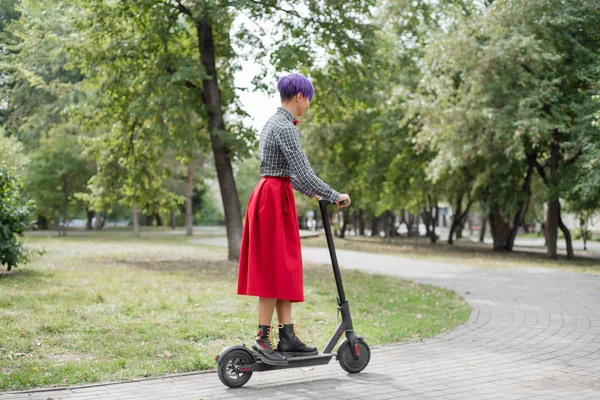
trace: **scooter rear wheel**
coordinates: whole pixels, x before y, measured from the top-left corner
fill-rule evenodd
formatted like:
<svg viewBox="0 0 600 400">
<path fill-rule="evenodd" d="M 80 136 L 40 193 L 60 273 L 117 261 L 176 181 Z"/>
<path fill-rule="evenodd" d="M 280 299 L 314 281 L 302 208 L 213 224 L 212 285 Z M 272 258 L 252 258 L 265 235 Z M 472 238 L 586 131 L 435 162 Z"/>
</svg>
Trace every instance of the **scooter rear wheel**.
<svg viewBox="0 0 600 400">
<path fill-rule="evenodd" d="M 357 339 L 357 344 L 359 348 L 359 355 L 358 359 L 355 359 L 350 344 L 346 339 L 338 348 L 338 359 L 341 367 L 348 373 L 357 373 L 363 370 L 368 364 L 370 360 L 371 354 L 369 346 L 362 338 Z"/>
<path fill-rule="evenodd" d="M 225 385 L 231 388 L 237 388 L 241 387 L 248 382 L 252 375 L 252 372 L 245 372 L 241 373 L 236 371 L 237 366 L 254 364 L 254 360 L 250 353 L 247 351 L 239 349 L 234 349 L 223 355 L 219 361 L 217 370 L 220 381 Z"/>
</svg>

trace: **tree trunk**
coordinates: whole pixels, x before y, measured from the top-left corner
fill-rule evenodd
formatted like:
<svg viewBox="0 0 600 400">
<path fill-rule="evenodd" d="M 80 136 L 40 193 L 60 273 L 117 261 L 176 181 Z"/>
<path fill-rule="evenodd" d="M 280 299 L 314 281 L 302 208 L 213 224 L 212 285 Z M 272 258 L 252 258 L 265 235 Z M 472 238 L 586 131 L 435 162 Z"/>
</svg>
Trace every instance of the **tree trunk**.
<svg viewBox="0 0 600 400">
<path fill-rule="evenodd" d="M 561 217 L 560 203 L 559 202 L 558 224 L 558 226 L 561 230 L 565 238 L 566 245 L 567 249 L 567 259 L 573 259 L 574 257 L 574 252 L 572 244 L 572 240 L 571 235 L 568 229 L 564 224 Z"/>
<path fill-rule="evenodd" d="M 582 250 L 587 251 L 587 243 L 588 233 L 586 221 L 584 217 L 580 216 L 579 220 L 580 224 L 580 230 L 582 237 L 583 243 L 584 245 Z"/>
<path fill-rule="evenodd" d="M 64 194 L 64 198 L 62 206 L 62 235 L 65 236 L 67 235 L 67 223 L 68 217 L 67 213 L 68 201 L 68 194 L 65 189 Z M 63 188 L 67 189 L 66 178 L 66 177 L 63 177 Z"/>
<path fill-rule="evenodd" d="M 454 240 L 454 234 L 457 228 L 460 223 L 460 218 L 462 214 L 462 204 L 463 194 L 460 194 L 457 198 L 455 211 L 453 216 L 448 238 L 448 244 L 452 245 Z"/>
<path fill-rule="evenodd" d="M 491 208 L 489 217 L 490 227 L 491 232 L 493 239 L 493 251 L 505 251 L 508 238 L 510 234 L 510 228 L 509 223 L 505 222 L 502 215 L 500 208 L 497 204 L 493 204 Z"/>
<path fill-rule="evenodd" d="M 426 236 L 429 237 L 430 235 L 430 229 L 428 212 L 424 209 L 422 215 L 423 222 L 425 226 L 426 230 Z"/>
<path fill-rule="evenodd" d="M 472 205 L 472 201 L 469 195 L 468 197 L 468 201 L 466 209 L 460 214 L 456 234 L 456 238 L 459 239 L 463 237 L 462 235 L 465 225 L 467 221 L 468 214 Z"/>
<path fill-rule="evenodd" d="M 439 217 L 438 219 L 439 213 L 439 207 L 436 201 L 435 211 L 435 215 L 433 215 L 432 222 L 433 222 L 431 231 L 431 235 L 430 240 L 431 238 L 431 243 L 437 243 L 436 225 L 437 227 L 439 219 Z"/>
<path fill-rule="evenodd" d="M 483 218 L 480 234 L 479 241 L 481 243 L 485 242 L 484 241 L 485 236 L 486 232 L 487 218 Z"/>
<path fill-rule="evenodd" d="M 435 231 L 435 227 L 436 215 L 434 215 L 433 207 L 428 210 L 424 208 L 422 215 L 423 221 L 426 228 L 426 234 L 429 238 L 431 243 L 437 243 L 437 237 Z M 436 205 L 435 210 L 435 214 L 439 213 L 439 209 Z"/>
<path fill-rule="evenodd" d="M 559 212 L 559 208 L 560 204 L 558 199 L 555 199 L 548 202 L 547 221 L 546 226 L 547 248 L 547 255 L 552 258 L 557 258 L 557 241 Z"/>
<path fill-rule="evenodd" d="M 155 213 L 154 216 L 154 217 L 156 221 L 157 226 L 163 226 L 162 218 L 161 218 L 159 213 Z"/>
<path fill-rule="evenodd" d="M 408 214 L 408 218 L 406 218 L 405 223 L 407 227 L 407 236 L 410 237 L 414 236 L 418 237 L 418 229 L 416 235 L 414 235 L 413 228 L 413 227 L 416 222 L 418 226 L 418 216 L 413 215 L 409 213 L 406 214 Z"/>
<path fill-rule="evenodd" d="M 192 208 L 193 188 L 193 167 L 191 161 L 188 165 L 187 193 L 186 194 L 186 231 L 188 236 L 193 236 L 193 212 Z"/>
<path fill-rule="evenodd" d="M 548 248 L 547 253 L 550 258 L 557 258 L 557 250 L 558 228 L 560 216 L 560 203 L 557 191 L 559 182 L 558 171 L 558 167 L 560 159 L 560 149 L 556 139 L 551 143 L 550 150 L 550 173 L 549 190 L 551 194 L 551 198 L 548 204 L 547 234 Z"/>
<path fill-rule="evenodd" d="M 242 234 L 242 218 L 240 204 L 229 154 L 229 150 L 218 135 L 226 130 L 222 112 L 221 98 L 216 69 L 212 25 L 206 21 L 196 21 L 201 62 L 206 71 L 208 77 L 203 80 L 203 99 L 208 116 L 210 136 L 223 204 L 226 223 L 228 240 L 228 258 L 235 261 L 239 259 Z"/>
<path fill-rule="evenodd" d="M 89 231 L 93 229 L 92 225 L 92 221 L 95 214 L 95 212 L 89 209 L 86 209 L 87 217 L 86 227 L 86 231 Z"/>
<path fill-rule="evenodd" d="M 48 220 L 45 216 L 39 215 L 38 214 L 37 223 L 37 227 L 41 230 L 48 230 L 49 228 L 48 224 Z"/>
<path fill-rule="evenodd" d="M 388 234 L 389 232 L 389 237 L 392 238 L 395 236 L 396 231 L 395 227 L 396 219 L 394 212 L 390 211 L 389 220 L 390 218 L 389 225 L 388 229 L 389 227 Z"/>
<path fill-rule="evenodd" d="M 67 234 L 67 208 L 66 204 L 63 204 L 62 209 L 62 225 L 61 229 L 62 233 L 62 236 L 66 236 Z M 59 235 L 60 237 L 60 232 Z"/>
<path fill-rule="evenodd" d="M 371 236 L 379 236 L 379 219 L 377 216 L 373 216 L 371 222 Z"/>
<path fill-rule="evenodd" d="M 380 220 L 381 224 L 380 229 L 383 233 L 383 237 L 386 238 L 388 237 L 389 216 L 389 211 L 386 211 L 381 215 Z"/>
<path fill-rule="evenodd" d="M 102 217 L 101 213 L 96 211 L 94 214 L 95 220 L 94 226 L 94 230 L 101 230 L 103 225 L 102 222 Z"/>
<path fill-rule="evenodd" d="M 360 236 L 364 236 L 365 234 L 365 222 L 364 218 L 363 209 L 361 208 L 359 208 L 358 215 L 358 232 Z"/>
<path fill-rule="evenodd" d="M 458 226 L 456 232 L 456 239 L 459 239 L 463 238 L 463 232 L 464 228 L 465 220 L 461 218 L 459 221 Z"/>
<path fill-rule="evenodd" d="M 175 212 L 176 211 L 172 210 L 170 212 L 170 225 L 172 230 L 174 230 L 176 229 L 175 218 Z"/>
<path fill-rule="evenodd" d="M 133 208 L 133 222 L 134 236 L 136 237 L 140 237 L 139 220 L 139 214 L 137 205 L 134 205 Z"/>
<path fill-rule="evenodd" d="M 343 214 L 342 222 L 340 230 L 340 234 L 339 237 L 341 238 L 345 238 L 345 234 L 349 223 L 349 214 L 346 210 L 348 209 L 345 209 L 341 211 Z"/>
</svg>

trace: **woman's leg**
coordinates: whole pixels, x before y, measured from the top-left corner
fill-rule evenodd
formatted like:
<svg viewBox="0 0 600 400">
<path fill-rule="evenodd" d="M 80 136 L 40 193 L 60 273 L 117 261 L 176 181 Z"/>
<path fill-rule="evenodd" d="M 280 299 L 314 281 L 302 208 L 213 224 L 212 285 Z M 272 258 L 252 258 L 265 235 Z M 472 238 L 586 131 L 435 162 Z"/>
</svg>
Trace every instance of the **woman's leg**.
<svg viewBox="0 0 600 400">
<path fill-rule="evenodd" d="M 265 363 L 273 365 L 283 365 L 287 364 L 287 359 L 277 351 L 273 331 L 271 324 L 273 314 L 277 300 L 276 298 L 259 298 L 258 317 L 259 323 L 257 336 L 252 348 L 261 355 L 261 358 Z"/>
<path fill-rule="evenodd" d="M 311 346 L 307 346 L 296 334 L 296 331 L 291 321 L 292 307 L 292 301 L 278 299 L 276 304 L 277 314 L 279 322 L 279 340 L 278 349 L 282 354 L 287 356 L 310 355 L 314 355 L 318 353 L 317 349 Z"/>
<path fill-rule="evenodd" d="M 292 306 L 292 302 L 288 300 L 284 300 L 278 299 L 276 303 L 277 314 L 279 323 L 284 325 L 293 323 L 291 322 Z"/>
<path fill-rule="evenodd" d="M 275 307 L 277 300 L 276 298 L 265 298 L 259 297 L 258 317 L 258 321 L 259 325 L 271 326 L 272 318 Z"/>
</svg>

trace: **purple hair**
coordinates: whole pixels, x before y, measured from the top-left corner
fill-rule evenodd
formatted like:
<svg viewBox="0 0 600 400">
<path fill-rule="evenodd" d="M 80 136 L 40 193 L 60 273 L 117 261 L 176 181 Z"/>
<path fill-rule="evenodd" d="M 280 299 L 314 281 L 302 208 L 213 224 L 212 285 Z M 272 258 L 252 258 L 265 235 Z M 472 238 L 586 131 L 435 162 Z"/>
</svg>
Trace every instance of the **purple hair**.
<svg viewBox="0 0 600 400">
<path fill-rule="evenodd" d="M 300 93 L 305 97 L 307 97 L 312 100 L 314 93 L 314 88 L 311 82 L 303 75 L 299 73 L 293 73 L 279 78 L 277 86 L 280 93 L 281 100 L 282 102 L 290 99 Z"/>
</svg>

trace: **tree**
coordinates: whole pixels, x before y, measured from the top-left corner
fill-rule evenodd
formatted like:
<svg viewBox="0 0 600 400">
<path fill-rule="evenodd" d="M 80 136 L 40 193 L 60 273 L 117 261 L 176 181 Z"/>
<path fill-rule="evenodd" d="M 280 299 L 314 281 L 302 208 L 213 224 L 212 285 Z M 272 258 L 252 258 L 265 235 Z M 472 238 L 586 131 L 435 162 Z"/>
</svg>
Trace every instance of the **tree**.
<svg viewBox="0 0 600 400">
<path fill-rule="evenodd" d="M 24 201 L 21 191 L 22 185 L 20 176 L 22 168 L 28 160 L 22 155 L 22 146 L 19 142 L 12 138 L 5 137 L 4 131 L 0 129 L 0 223 L 0 266 L 6 266 L 9 271 L 14 267 L 27 262 L 29 258 L 29 254 L 22 244 L 21 239 L 25 231 L 28 227 L 32 203 Z"/>
<path fill-rule="evenodd" d="M 234 125 L 231 120 L 226 126 L 225 111 L 235 114 L 243 113 L 235 103 L 232 73 L 239 68 L 239 60 L 249 55 L 237 53 L 235 49 L 254 49 L 254 55 L 261 59 L 268 57 L 276 69 L 298 69 L 301 65 L 312 65 L 317 49 L 312 44 L 326 48 L 330 52 L 344 52 L 352 55 L 359 46 L 362 30 L 366 24 L 361 22 L 368 13 L 370 1 L 354 0 L 346 2 L 305 1 L 302 5 L 285 2 L 261 2 L 249 0 L 233 2 L 187 0 L 167 2 L 154 0 L 120 2 L 108 4 L 100 0 L 70 1 L 81 10 L 74 13 L 85 35 L 83 50 L 90 48 L 95 52 L 105 53 L 106 57 L 92 55 L 84 62 L 93 65 L 114 63 L 116 54 L 120 54 L 119 60 L 125 64 L 138 47 L 130 46 L 123 48 L 118 38 L 133 30 L 138 32 L 140 43 L 144 43 L 144 55 L 156 72 L 161 68 L 173 83 L 188 89 L 188 105 L 206 119 L 226 216 L 230 260 L 238 258 L 242 232 L 240 206 L 231 163 L 253 136 L 251 131 Z M 169 47 L 177 36 L 182 44 L 195 41 L 196 47 L 187 47 L 183 57 L 172 53 L 165 57 Z M 245 15 L 256 24 L 257 32 L 243 25 L 234 29 L 233 22 L 237 15 Z M 265 32 L 265 26 L 272 26 L 271 32 Z M 93 67 L 86 69 L 86 73 L 94 73 Z M 268 40 L 275 37 L 275 44 Z"/>
<path fill-rule="evenodd" d="M 521 66 L 540 77 L 540 95 L 535 100 L 535 106 L 530 108 L 537 114 L 529 114 L 547 122 L 540 130 L 539 124 L 528 120 L 518 124 L 520 130 L 531 134 L 531 147 L 536 156 L 535 168 L 548 188 L 548 217 L 547 221 L 548 243 L 548 256 L 555 258 L 557 253 L 558 227 L 563 232 L 567 245 L 567 258 L 574 257 L 570 234 L 561 217 L 561 198 L 568 197 L 574 182 L 565 179 L 573 168 L 580 169 L 577 163 L 585 162 L 582 157 L 591 137 L 598 137 L 597 130 L 590 122 L 590 117 L 598 112 L 598 103 L 591 100 L 598 91 L 600 79 L 600 72 L 597 67 L 600 62 L 600 14 L 594 2 L 578 0 L 568 2 L 555 0 L 542 3 L 531 3 L 523 2 L 520 6 L 522 14 L 528 17 L 522 29 L 527 33 L 539 39 L 545 52 L 555 54 L 543 71 L 533 68 L 526 62 Z"/>
<path fill-rule="evenodd" d="M 70 182 L 54 186 L 42 183 L 44 193 L 37 193 L 37 187 L 29 185 L 30 178 L 35 180 L 36 174 L 41 174 L 56 183 L 51 170 L 37 169 L 46 162 L 60 166 L 64 177 L 90 174 L 94 167 L 93 163 L 69 163 L 58 165 L 61 160 L 42 160 L 40 155 L 51 156 L 48 149 L 40 149 L 41 144 L 53 146 L 59 142 L 63 148 L 59 153 L 66 151 L 66 147 L 73 146 L 77 147 L 75 157 L 81 158 L 81 150 L 77 143 L 77 136 L 84 134 L 77 125 L 69 122 L 63 111 L 86 97 L 76 85 L 81 82 L 82 78 L 78 71 L 68 71 L 64 68 L 68 60 L 68 56 L 62 44 L 72 31 L 67 18 L 56 5 L 60 2 L 47 0 L 39 2 L 24 0 L 13 4 L 18 12 L 19 19 L 13 18 L 12 22 L 4 27 L 4 32 L 9 38 L 0 54 L 0 97 L 4 102 L 2 109 L 4 117 L 1 122 L 7 131 L 23 143 L 27 151 L 35 161 L 28 166 L 29 172 L 25 181 L 25 194 L 31 198 L 46 199 L 50 196 L 64 197 L 62 191 Z M 38 225 L 44 229 L 47 225 L 47 215 L 38 214 Z M 37 210 L 53 211 L 55 205 L 46 206 L 41 202 L 37 202 Z M 56 140 L 65 133 L 71 136 L 70 140 Z M 65 172 L 67 165 L 77 169 Z M 83 208 L 83 204 L 78 203 L 78 207 Z M 55 139 L 48 139 L 52 134 Z"/>
<path fill-rule="evenodd" d="M 2 55 L 8 54 L 11 50 L 11 48 L 17 40 L 8 28 L 12 21 L 19 20 L 20 14 L 16 7 L 18 0 L 5 0 L 0 5 L 0 76 L 4 75 L 6 65 L 3 65 L 3 60 Z M 6 122 L 11 112 L 14 111 L 5 106 L 0 107 L 0 126 L 3 126 Z M 5 103 L 6 89 L 11 84 L 7 79 L 0 79 L 0 100 Z"/>
<path fill-rule="evenodd" d="M 600 210 L 600 131 L 600 127 L 598 123 L 594 121 L 592 125 L 592 129 L 587 130 L 587 134 L 583 137 L 580 143 L 581 147 L 581 154 L 576 163 L 569 168 L 567 174 L 562 178 L 570 186 L 565 188 L 567 205 L 567 209 L 577 215 L 580 222 L 580 228 L 585 250 L 587 249 L 587 241 L 589 237 L 588 221 Z"/>
<path fill-rule="evenodd" d="M 581 2 L 567 10 L 559 4 L 512 1 L 497 1 L 479 18 L 462 21 L 451 39 L 441 34 L 430 43 L 424 61 L 420 92 L 424 95 L 416 99 L 413 105 L 422 123 L 419 142 L 439 151 L 432 163 L 431 176 L 440 176 L 440 172 L 467 168 L 480 171 L 474 179 L 474 193 L 485 199 L 496 250 L 511 250 L 516 233 L 527 211 L 531 195 L 531 173 L 540 172 L 539 164 L 548 154 L 553 161 L 560 159 L 560 148 L 555 139 L 555 132 L 568 130 L 574 120 L 569 115 L 581 115 L 572 107 L 561 109 L 561 99 L 574 104 L 562 91 L 561 85 L 574 75 L 557 74 L 563 61 L 563 50 L 550 39 L 552 32 L 565 32 L 569 29 L 535 31 L 536 27 L 549 26 L 549 21 L 576 21 L 572 19 L 561 19 L 566 15 L 575 15 L 574 9 L 583 10 L 586 6 Z M 551 186 L 559 188 L 558 163 L 554 167 L 556 180 L 544 179 Z M 583 90 L 575 103 L 580 104 L 585 97 Z M 588 70 L 585 82 L 590 82 Z M 553 156 L 551 143 L 555 143 Z"/>
<path fill-rule="evenodd" d="M 30 194 L 37 204 L 37 211 L 51 220 L 57 222 L 60 228 L 59 234 L 66 235 L 69 220 L 73 214 L 74 210 L 83 208 L 81 202 L 75 197 L 76 193 L 84 192 L 86 184 L 90 176 L 90 170 L 87 159 L 82 153 L 82 149 L 75 134 L 69 131 L 69 126 L 57 125 L 49 134 L 47 139 L 42 139 L 40 148 L 31 154 L 31 160 L 27 170 L 26 185 Z M 72 127 L 76 132 L 78 128 Z"/>
</svg>

